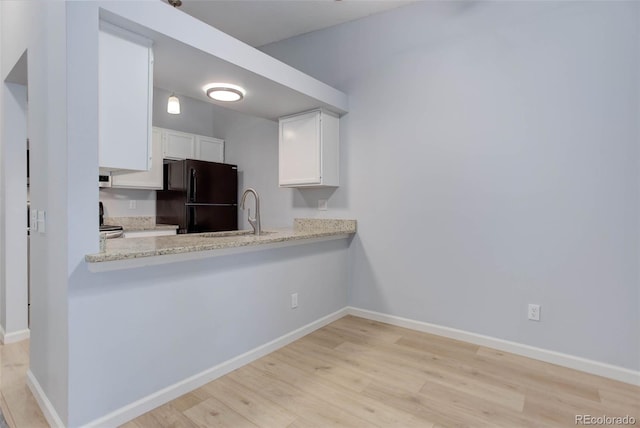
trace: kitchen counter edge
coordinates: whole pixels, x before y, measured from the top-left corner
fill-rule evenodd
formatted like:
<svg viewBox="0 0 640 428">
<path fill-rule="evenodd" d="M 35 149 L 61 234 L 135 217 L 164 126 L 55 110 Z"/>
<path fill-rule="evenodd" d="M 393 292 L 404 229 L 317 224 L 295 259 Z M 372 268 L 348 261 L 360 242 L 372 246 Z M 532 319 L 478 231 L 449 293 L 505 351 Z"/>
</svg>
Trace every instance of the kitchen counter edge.
<svg viewBox="0 0 640 428">
<path fill-rule="evenodd" d="M 97 272 L 124 269 L 240 253 L 279 247 L 348 238 L 356 233 L 356 220 L 326 219 L 295 219 L 293 228 L 283 229 L 266 229 L 264 234 L 259 236 L 248 234 L 207 233 L 121 239 L 107 241 L 107 249 L 103 252 L 85 255 L 85 260 L 90 271 Z"/>
<path fill-rule="evenodd" d="M 179 225 L 159 224 L 148 226 L 133 226 L 123 227 L 124 232 L 136 232 L 151 231 L 170 230 L 174 230 L 178 229 Z"/>
</svg>

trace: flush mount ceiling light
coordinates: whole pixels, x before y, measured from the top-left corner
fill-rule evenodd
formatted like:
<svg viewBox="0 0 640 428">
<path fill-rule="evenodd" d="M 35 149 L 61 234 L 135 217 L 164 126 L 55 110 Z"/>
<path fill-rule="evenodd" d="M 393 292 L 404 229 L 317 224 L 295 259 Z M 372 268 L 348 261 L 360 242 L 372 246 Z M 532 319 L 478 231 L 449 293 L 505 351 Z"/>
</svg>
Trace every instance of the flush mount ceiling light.
<svg viewBox="0 0 640 428">
<path fill-rule="evenodd" d="M 228 102 L 232 102 L 241 100 L 247 92 L 241 87 L 236 85 L 225 83 L 212 83 L 207 85 L 203 89 L 209 98 L 219 101 Z"/>
<path fill-rule="evenodd" d="M 180 114 L 180 102 L 178 98 L 173 93 L 168 99 L 167 108 L 167 112 L 170 114 Z"/>
</svg>

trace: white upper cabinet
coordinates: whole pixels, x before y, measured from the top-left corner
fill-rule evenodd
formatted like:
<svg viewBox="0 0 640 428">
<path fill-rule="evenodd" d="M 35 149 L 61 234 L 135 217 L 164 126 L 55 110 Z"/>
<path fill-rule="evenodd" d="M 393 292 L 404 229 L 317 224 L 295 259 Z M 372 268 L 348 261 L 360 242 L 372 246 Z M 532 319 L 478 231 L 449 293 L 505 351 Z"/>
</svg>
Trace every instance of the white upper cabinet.
<svg viewBox="0 0 640 428">
<path fill-rule="evenodd" d="M 195 147 L 196 139 L 195 135 L 178 131 L 163 129 L 162 131 L 163 147 L 163 158 L 175 160 L 190 159 L 195 159 L 196 151 Z"/>
<path fill-rule="evenodd" d="M 139 171 L 148 171 L 151 165 L 152 149 L 151 126 L 153 83 L 153 55 L 150 41 L 143 37 L 101 21 L 99 36 L 99 164 L 101 171 L 116 171 L 120 170 Z"/>
<path fill-rule="evenodd" d="M 333 114 L 323 110 L 314 110 L 307 112 L 280 118 L 279 123 L 279 187 L 339 187 L 339 118 Z"/>
<path fill-rule="evenodd" d="M 162 134 L 161 129 L 153 128 L 152 135 L 152 159 L 149 171 L 120 174 L 113 174 L 111 179 L 112 187 L 118 188 L 153 189 L 163 189 L 163 168 L 162 145 Z"/>
<path fill-rule="evenodd" d="M 162 157 L 165 159 L 177 160 L 190 159 L 223 163 L 224 161 L 224 140 L 210 137 L 187 133 L 168 129 L 154 128 L 162 132 Z"/>
<path fill-rule="evenodd" d="M 196 135 L 167 129 L 152 127 L 152 159 L 150 171 L 127 173 L 112 173 L 111 183 L 113 188 L 158 189 L 163 189 L 163 159 L 177 160 L 190 159 L 224 163 L 224 140 L 210 137 Z"/>
<path fill-rule="evenodd" d="M 224 140 L 210 137 L 200 136 L 196 136 L 196 155 L 195 159 L 206 161 L 224 163 Z"/>
</svg>

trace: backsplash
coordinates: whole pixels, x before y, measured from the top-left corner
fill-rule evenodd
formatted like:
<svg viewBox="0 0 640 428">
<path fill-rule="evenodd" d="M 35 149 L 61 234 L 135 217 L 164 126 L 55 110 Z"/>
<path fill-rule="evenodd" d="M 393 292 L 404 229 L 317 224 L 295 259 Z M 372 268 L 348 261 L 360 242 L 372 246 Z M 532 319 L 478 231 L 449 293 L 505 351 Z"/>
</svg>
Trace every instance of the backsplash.
<svg viewBox="0 0 640 428">
<path fill-rule="evenodd" d="M 355 233 L 357 228 L 357 221 L 352 219 L 331 219 L 309 218 L 294 218 L 294 230 L 297 232 L 322 231 L 330 231 L 337 232 L 342 231 L 346 233 Z"/>
<path fill-rule="evenodd" d="M 156 192 L 152 190 L 126 189 L 100 188 L 99 200 L 103 203 L 105 211 L 105 217 L 155 217 L 156 213 Z"/>
<path fill-rule="evenodd" d="M 126 230 L 145 230 L 154 228 L 156 225 L 156 220 L 155 216 L 136 216 L 134 217 L 105 217 L 104 220 L 105 224 L 122 226 Z"/>
</svg>

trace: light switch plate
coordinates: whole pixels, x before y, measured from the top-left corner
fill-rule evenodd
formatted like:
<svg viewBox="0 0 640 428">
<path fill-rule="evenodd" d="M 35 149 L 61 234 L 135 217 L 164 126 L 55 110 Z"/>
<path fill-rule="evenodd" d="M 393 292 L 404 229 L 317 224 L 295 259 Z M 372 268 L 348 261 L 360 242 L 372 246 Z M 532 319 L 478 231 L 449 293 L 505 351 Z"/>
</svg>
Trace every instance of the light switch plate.
<svg viewBox="0 0 640 428">
<path fill-rule="evenodd" d="M 322 199 L 318 200 L 318 210 L 323 211 L 327 211 L 328 209 L 328 201 L 325 199 Z"/>
<path fill-rule="evenodd" d="M 30 228 L 31 231 L 37 231 L 38 229 L 38 210 L 36 209 L 31 209 L 31 213 Z"/>
<path fill-rule="evenodd" d="M 39 233 L 44 234 L 46 231 L 46 211 L 42 210 L 38 210 L 37 213 L 37 220 L 36 225 L 37 223 L 37 229 Z"/>
</svg>

